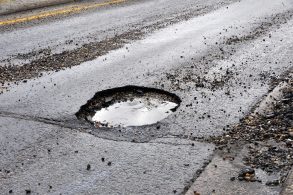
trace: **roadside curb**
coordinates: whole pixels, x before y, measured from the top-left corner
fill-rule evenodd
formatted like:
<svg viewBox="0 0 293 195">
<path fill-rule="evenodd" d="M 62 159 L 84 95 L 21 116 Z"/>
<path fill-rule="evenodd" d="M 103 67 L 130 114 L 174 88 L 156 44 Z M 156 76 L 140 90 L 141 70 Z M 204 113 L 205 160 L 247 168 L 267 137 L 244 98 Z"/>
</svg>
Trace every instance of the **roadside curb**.
<svg viewBox="0 0 293 195">
<path fill-rule="evenodd" d="M 293 193 L 293 170 L 292 168 L 287 177 L 287 179 L 284 185 L 284 188 L 280 194 L 283 195 L 292 195 Z"/>
<path fill-rule="evenodd" d="M 283 195 L 292 195 L 293 193 L 293 167 L 291 167 L 291 171 L 289 172 L 285 182 L 284 187 L 280 194 Z M 292 82 L 291 85 L 292 87 Z"/>
<path fill-rule="evenodd" d="M 25 11 L 33 9 L 56 5 L 68 3 L 72 2 L 76 2 L 78 0 L 12 0 L 6 0 L 2 1 L 0 0 L 0 16 L 14 13 L 18 12 Z"/>
</svg>

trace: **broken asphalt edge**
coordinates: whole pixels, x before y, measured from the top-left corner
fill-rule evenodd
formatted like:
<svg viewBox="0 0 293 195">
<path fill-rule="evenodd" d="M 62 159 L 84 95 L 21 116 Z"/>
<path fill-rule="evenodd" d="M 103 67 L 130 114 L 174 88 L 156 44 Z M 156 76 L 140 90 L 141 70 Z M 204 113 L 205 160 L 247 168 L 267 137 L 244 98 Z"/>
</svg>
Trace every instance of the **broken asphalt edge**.
<svg viewBox="0 0 293 195">
<path fill-rule="evenodd" d="M 251 115 L 259 115 L 263 116 L 267 115 L 271 113 L 273 106 L 271 105 L 276 105 L 284 96 L 284 90 L 285 90 L 292 87 L 292 80 L 287 80 L 289 81 L 281 81 L 272 88 L 256 105 L 252 107 L 252 110 Z M 280 195 L 292 195 L 293 193 L 293 165 L 290 170 L 285 181 L 282 186 L 283 186 Z M 195 182 L 193 182 L 193 184 L 191 184 L 186 192 L 183 193 L 186 195 L 191 194 L 195 194 L 192 187 Z M 286 74 L 289 79 L 289 77 L 293 77 L 292 68 L 285 72 L 285 76 Z M 214 156 L 211 160 L 215 157 L 216 156 Z"/>
</svg>

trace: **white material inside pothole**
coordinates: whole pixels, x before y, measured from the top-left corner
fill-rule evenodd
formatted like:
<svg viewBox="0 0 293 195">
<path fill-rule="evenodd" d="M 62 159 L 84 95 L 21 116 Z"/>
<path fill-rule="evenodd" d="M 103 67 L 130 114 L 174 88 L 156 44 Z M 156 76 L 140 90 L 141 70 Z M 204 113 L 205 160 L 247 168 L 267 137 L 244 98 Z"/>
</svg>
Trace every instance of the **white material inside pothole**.
<svg viewBox="0 0 293 195">
<path fill-rule="evenodd" d="M 102 124 L 108 127 L 119 127 L 140 126 L 154 124 L 166 118 L 174 111 L 171 110 L 175 108 L 179 105 L 173 102 L 165 101 L 153 98 L 136 98 L 136 99 L 118 103 L 111 105 L 96 112 L 96 114 L 92 117 L 92 121 L 96 124 L 97 127 L 101 126 Z"/>
</svg>

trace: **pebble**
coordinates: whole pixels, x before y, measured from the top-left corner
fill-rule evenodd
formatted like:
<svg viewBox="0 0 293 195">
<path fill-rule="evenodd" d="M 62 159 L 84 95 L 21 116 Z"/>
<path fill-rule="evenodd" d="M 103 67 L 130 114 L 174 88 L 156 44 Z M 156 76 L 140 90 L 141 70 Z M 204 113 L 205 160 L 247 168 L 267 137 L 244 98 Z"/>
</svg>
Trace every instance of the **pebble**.
<svg viewBox="0 0 293 195">
<path fill-rule="evenodd" d="M 280 185 L 280 180 L 272 180 L 274 181 L 270 181 L 266 182 L 266 185 L 269 186 L 276 186 Z"/>
<path fill-rule="evenodd" d="M 255 175 L 255 170 L 250 167 L 244 167 L 244 168 L 240 170 L 238 177 L 238 178 L 241 182 L 242 180 L 249 181 L 256 181 L 254 177 Z"/>
</svg>

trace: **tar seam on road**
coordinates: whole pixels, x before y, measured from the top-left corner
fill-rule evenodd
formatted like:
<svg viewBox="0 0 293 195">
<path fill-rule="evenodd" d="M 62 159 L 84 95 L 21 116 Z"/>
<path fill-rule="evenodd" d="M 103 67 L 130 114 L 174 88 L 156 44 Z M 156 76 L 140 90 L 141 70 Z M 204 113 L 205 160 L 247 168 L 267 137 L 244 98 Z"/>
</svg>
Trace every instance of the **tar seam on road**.
<svg viewBox="0 0 293 195">
<path fill-rule="evenodd" d="M 0 26 L 9 25 L 26 22 L 34 20 L 42 19 L 55 16 L 68 14 L 73 13 L 78 13 L 82 11 L 94 8 L 110 5 L 122 3 L 128 0 L 112 0 L 102 3 L 88 4 L 70 7 L 68 8 L 58 10 L 45 12 L 30 16 L 17 18 L 13 19 L 6 20 L 0 21 Z"/>
</svg>

